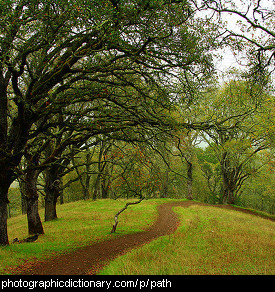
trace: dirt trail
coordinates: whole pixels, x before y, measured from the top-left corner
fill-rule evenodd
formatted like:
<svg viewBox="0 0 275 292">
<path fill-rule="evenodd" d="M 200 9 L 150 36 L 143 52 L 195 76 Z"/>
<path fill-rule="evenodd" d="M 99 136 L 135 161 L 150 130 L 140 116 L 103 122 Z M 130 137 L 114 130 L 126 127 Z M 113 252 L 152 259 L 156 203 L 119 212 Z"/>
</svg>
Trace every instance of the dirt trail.
<svg viewBox="0 0 275 292">
<path fill-rule="evenodd" d="M 147 230 L 142 232 L 121 236 L 102 242 L 93 244 L 93 245 L 78 249 L 72 253 L 64 254 L 58 256 L 52 259 L 45 261 L 31 264 L 29 263 L 17 268 L 17 273 L 28 275 L 83 275 L 88 274 L 93 275 L 97 273 L 114 258 L 125 253 L 131 249 L 147 243 L 158 237 L 171 234 L 175 232 L 179 224 L 178 215 L 172 211 L 172 207 L 178 206 L 187 207 L 194 204 L 201 205 L 208 205 L 206 204 L 189 201 L 184 202 L 176 202 L 166 203 L 158 206 L 158 217 L 154 224 Z"/>
</svg>

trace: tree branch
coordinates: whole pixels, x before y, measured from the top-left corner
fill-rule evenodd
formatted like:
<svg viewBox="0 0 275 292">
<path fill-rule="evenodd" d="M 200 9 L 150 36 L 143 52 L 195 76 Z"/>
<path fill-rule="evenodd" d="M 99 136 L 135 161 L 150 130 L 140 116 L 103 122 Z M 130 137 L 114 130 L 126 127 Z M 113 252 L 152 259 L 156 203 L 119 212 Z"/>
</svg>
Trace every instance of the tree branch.
<svg viewBox="0 0 275 292">
<path fill-rule="evenodd" d="M 145 197 L 140 194 L 139 193 L 140 199 L 138 201 L 134 202 L 126 203 L 126 205 L 117 213 L 116 214 L 114 218 L 115 222 L 111 231 L 111 233 L 114 233 L 116 230 L 117 226 L 119 222 L 118 221 L 118 217 L 122 212 L 126 210 L 129 205 L 133 205 L 141 203 L 143 199 L 144 201 Z"/>
</svg>

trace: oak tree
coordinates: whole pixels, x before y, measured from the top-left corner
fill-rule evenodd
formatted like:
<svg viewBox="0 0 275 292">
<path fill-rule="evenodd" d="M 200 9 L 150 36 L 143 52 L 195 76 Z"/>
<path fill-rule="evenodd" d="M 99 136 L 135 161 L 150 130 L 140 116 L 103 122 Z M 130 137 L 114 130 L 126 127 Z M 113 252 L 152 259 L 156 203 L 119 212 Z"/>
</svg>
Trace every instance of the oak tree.
<svg viewBox="0 0 275 292">
<path fill-rule="evenodd" d="M 88 123 L 84 126 L 67 121 L 66 129 L 73 127 L 74 131 L 86 131 L 87 135 L 105 134 L 123 130 L 126 135 L 129 128 L 144 124 L 151 127 L 160 124 L 162 119 L 160 107 L 169 107 L 171 101 L 159 85 L 166 85 L 177 68 L 195 73 L 206 71 L 212 60 L 208 49 L 213 45 L 215 37 L 206 39 L 203 35 L 203 26 L 194 17 L 194 10 L 188 1 L 144 1 L 134 0 L 128 1 L 120 0 L 88 1 L 84 0 L 68 1 L 11 0 L 0 2 L 0 245 L 8 245 L 7 220 L 8 188 L 18 175 L 16 169 L 20 162 L 28 142 L 50 126 L 49 120 L 66 108 L 77 103 L 86 103 L 86 115 L 90 115 Z M 134 97 L 125 91 L 126 86 L 136 93 Z M 112 107 L 121 109 L 112 117 Z M 58 151 L 58 146 L 50 157 L 54 158 Z M 104 100 L 99 107 L 96 103 L 100 100 Z M 158 104 L 157 113 L 152 107 Z M 103 127 L 101 117 L 101 110 L 104 117 Z M 138 86 L 141 81 L 148 86 Z M 144 116 L 144 108 L 149 109 Z M 148 85 L 155 89 L 150 91 Z"/>
</svg>

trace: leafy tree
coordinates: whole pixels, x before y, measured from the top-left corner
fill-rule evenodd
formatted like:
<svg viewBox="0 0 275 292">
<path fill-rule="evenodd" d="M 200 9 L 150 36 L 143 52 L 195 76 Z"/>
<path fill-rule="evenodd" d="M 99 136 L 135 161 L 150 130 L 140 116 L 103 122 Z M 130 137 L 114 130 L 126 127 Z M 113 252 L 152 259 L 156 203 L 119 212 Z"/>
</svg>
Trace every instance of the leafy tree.
<svg viewBox="0 0 275 292">
<path fill-rule="evenodd" d="M 175 155 L 179 155 L 181 159 L 181 162 L 186 164 L 187 167 L 186 172 L 186 176 L 185 176 L 187 183 L 186 195 L 189 200 L 193 200 L 193 168 L 195 152 L 195 146 L 199 144 L 200 143 L 199 132 L 197 131 L 186 131 L 188 132 L 184 132 L 183 131 L 181 135 L 176 135 L 175 140 L 175 145 L 177 149 L 179 154 L 173 154 Z"/>
<path fill-rule="evenodd" d="M 211 62 L 211 54 L 207 53 L 214 39 L 201 36 L 206 31 L 195 18 L 191 4 L 186 1 L 108 1 L 65 0 L 55 1 L 33 0 L 29 1 L 19 0 L 0 1 L 0 149 L 0 245 L 8 245 L 7 220 L 8 188 L 17 176 L 16 170 L 24 153 L 25 147 L 29 140 L 55 125 L 47 122 L 55 115 L 72 105 L 82 103 L 90 120 L 84 125 L 76 124 L 67 120 L 65 129 L 72 128 L 75 140 L 77 132 L 87 130 L 86 135 L 107 134 L 122 130 L 126 136 L 130 128 L 143 124 L 149 127 L 159 126 L 162 122 L 161 107 L 169 108 L 171 101 L 158 84 L 167 85 L 168 78 L 174 73 L 173 69 L 178 68 L 195 73 L 204 72 Z M 139 95 L 131 96 L 128 89 L 126 95 L 126 86 Z M 56 148 L 50 157 L 55 157 L 60 148 Z M 154 104 L 158 104 L 158 111 L 154 110 Z M 99 99 L 105 101 L 98 104 Z M 120 111 L 113 111 L 114 107 Z M 34 126 L 39 122 L 39 127 Z"/>
<path fill-rule="evenodd" d="M 231 82 L 212 95 L 211 103 L 207 105 L 205 103 L 201 108 L 206 115 L 211 115 L 216 121 L 216 127 L 205 131 L 207 135 L 205 138 L 213 148 L 220 163 L 220 171 L 222 179 L 223 203 L 234 203 L 245 180 L 251 175 L 257 172 L 262 167 L 255 163 L 254 157 L 261 151 L 270 147 L 274 140 L 274 120 L 272 123 L 272 110 L 267 106 L 271 101 L 273 104 L 273 97 L 267 94 L 263 87 L 260 87 L 256 84 L 245 81 L 237 80 L 232 80 Z M 218 121 L 222 119 L 227 119 L 227 122 L 221 125 Z"/>
<path fill-rule="evenodd" d="M 256 158 L 257 163 L 262 166 L 259 172 L 253 176 L 249 178 L 244 182 L 244 186 L 241 191 L 240 196 L 237 202 L 240 206 L 256 209 L 273 214 L 275 213 L 275 203 L 274 166 L 274 150 L 267 149 L 261 153 Z M 264 165 L 262 165 L 262 161 L 269 161 Z"/>
<path fill-rule="evenodd" d="M 149 197 L 153 196 L 156 192 L 160 192 L 161 187 L 161 183 L 158 175 L 154 171 L 154 160 L 147 146 L 143 144 L 139 143 L 140 144 L 129 145 L 125 144 L 123 148 L 120 146 L 119 156 L 119 160 L 116 161 L 114 167 L 114 171 L 117 175 L 113 179 L 112 184 L 112 188 L 116 189 L 116 192 L 120 192 L 119 196 L 124 195 L 128 198 L 128 197 L 135 196 Z"/>
<path fill-rule="evenodd" d="M 221 177 L 221 170 L 219 160 L 215 152 L 215 147 L 211 145 L 203 149 L 197 149 L 196 154 L 197 155 L 199 164 L 203 174 L 203 176 L 206 180 L 208 189 L 209 189 L 210 193 L 208 191 L 207 201 L 210 203 L 215 203 L 217 202 L 222 203 L 221 198 L 222 198 Z"/>
<path fill-rule="evenodd" d="M 109 172 L 109 167 L 110 163 L 112 163 L 109 158 L 111 157 L 110 154 L 114 141 L 109 141 L 105 138 L 103 138 L 99 141 L 98 146 L 99 146 L 97 165 L 96 177 L 93 195 L 94 200 L 99 197 L 103 198 L 107 198 L 108 197 L 108 193 L 110 189 L 111 178 L 111 174 Z"/>
<path fill-rule="evenodd" d="M 85 200 L 90 198 L 90 192 L 91 194 L 90 185 L 92 172 L 91 167 L 95 162 L 93 161 L 93 157 L 95 153 L 96 147 L 91 147 L 87 141 L 85 144 L 85 149 L 81 149 L 83 150 L 79 152 L 81 153 L 76 154 L 76 150 L 74 146 L 72 147 L 71 151 L 73 152 L 72 159 L 72 164 L 77 176 L 72 182 L 75 181 L 79 181 L 82 189 L 83 199 Z M 83 167 L 85 168 L 83 171 Z"/>
</svg>

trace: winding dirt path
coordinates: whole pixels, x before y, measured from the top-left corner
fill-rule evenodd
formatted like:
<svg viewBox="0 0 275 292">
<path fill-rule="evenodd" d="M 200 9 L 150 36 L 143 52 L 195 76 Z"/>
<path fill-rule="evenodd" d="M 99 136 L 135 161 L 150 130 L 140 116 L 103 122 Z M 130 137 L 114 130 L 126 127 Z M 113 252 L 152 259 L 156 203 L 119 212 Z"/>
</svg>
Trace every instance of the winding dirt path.
<svg viewBox="0 0 275 292">
<path fill-rule="evenodd" d="M 125 253 L 131 249 L 147 243 L 158 237 L 171 234 L 175 232 L 179 224 L 179 220 L 177 214 L 172 211 L 172 207 L 178 206 L 187 207 L 195 204 L 197 205 L 212 206 L 207 204 L 190 201 L 185 201 L 183 202 L 176 202 L 166 203 L 158 206 L 158 217 L 154 224 L 147 230 L 142 232 L 118 237 L 82 248 L 78 249 L 72 253 L 60 255 L 52 259 L 31 264 L 26 264 L 17 268 L 17 272 L 20 271 L 20 274 L 27 275 L 83 275 L 87 274 L 94 275 L 98 272 L 113 259 L 118 256 Z M 243 211 L 240 209 L 228 206 L 228 209 Z M 225 206 L 216 206 L 220 208 Z"/>
</svg>

